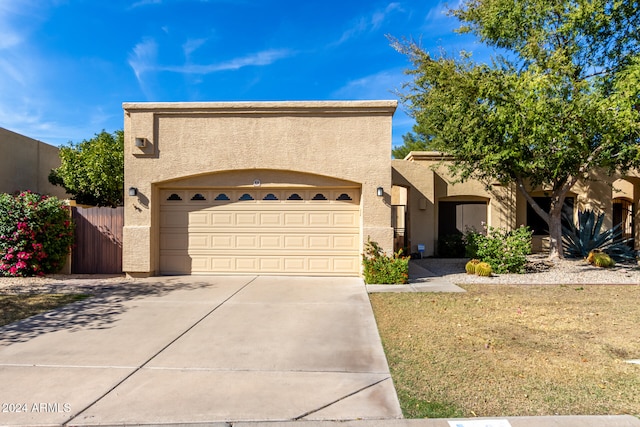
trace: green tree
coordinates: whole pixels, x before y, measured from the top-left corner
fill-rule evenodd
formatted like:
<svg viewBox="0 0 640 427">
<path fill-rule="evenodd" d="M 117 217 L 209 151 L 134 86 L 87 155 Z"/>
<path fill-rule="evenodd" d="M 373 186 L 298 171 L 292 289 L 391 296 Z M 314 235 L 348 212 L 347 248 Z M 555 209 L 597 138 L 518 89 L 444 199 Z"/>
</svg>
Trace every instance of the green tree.
<svg viewBox="0 0 640 427">
<path fill-rule="evenodd" d="M 108 206 L 115 207 L 123 204 L 124 192 L 124 134 L 122 130 L 115 131 L 112 135 L 104 130 L 91 139 L 85 140 L 78 144 L 71 143 L 67 146 L 60 148 L 61 166 L 50 173 L 49 180 L 52 184 L 63 186 L 77 203 L 98 206 Z"/>
<path fill-rule="evenodd" d="M 456 159 L 449 167 L 459 180 L 473 178 L 507 185 L 514 183 L 534 209 L 549 224 L 550 242 L 550 258 L 562 257 L 561 214 L 565 197 L 578 180 L 587 179 L 590 171 L 600 167 L 610 173 L 638 166 L 640 126 L 638 107 L 640 99 L 640 7 L 638 1 L 626 0 L 468 0 L 449 12 L 463 23 L 459 31 L 472 33 L 496 52 L 490 64 L 475 63 L 470 54 L 462 52 L 456 59 L 443 54 L 433 57 L 414 42 L 393 40 L 394 46 L 411 59 L 413 67 L 407 72 L 415 77 L 405 88 L 403 99 L 417 123 L 414 130 L 428 137 L 433 148 L 451 155 Z M 547 189 L 551 200 L 550 210 L 544 211 L 527 192 L 535 187 Z"/>
<path fill-rule="evenodd" d="M 420 133 L 413 133 L 409 132 L 403 136 L 403 145 L 397 147 L 392 149 L 392 154 L 395 159 L 402 159 L 408 155 L 412 151 L 424 151 L 430 149 L 429 142 L 427 138 L 424 134 Z"/>
</svg>

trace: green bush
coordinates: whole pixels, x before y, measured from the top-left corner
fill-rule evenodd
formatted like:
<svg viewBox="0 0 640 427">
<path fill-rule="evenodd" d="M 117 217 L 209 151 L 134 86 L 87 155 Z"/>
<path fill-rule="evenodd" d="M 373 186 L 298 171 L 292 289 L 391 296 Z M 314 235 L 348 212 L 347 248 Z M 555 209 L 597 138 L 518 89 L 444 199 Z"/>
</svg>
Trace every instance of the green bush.
<svg viewBox="0 0 640 427">
<path fill-rule="evenodd" d="M 406 284 L 408 281 L 408 267 L 409 257 L 402 256 L 402 251 L 397 252 L 392 256 L 387 256 L 379 246 L 377 242 L 369 240 L 365 246 L 365 253 L 363 254 L 364 278 L 366 284 Z"/>
<path fill-rule="evenodd" d="M 25 276 L 42 275 L 59 271 L 65 262 L 73 241 L 73 227 L 70 217 L 69 208 L 56 198 L 37 194 L 30 192 L 23 192 L 17 195 L 0 194 L 0 273 L 6 276 Z"/>
<path fill-rule="evenodd" d="M 481 233 L 475 230 L 475 228 L 467 228 L 465 233 L 463 239 L 465 246 L 464 250 L 465 254 L 465 257 L 473 259 L 477 257 L 477 252 L 479 243 L 485 236 Z"/>
<path fill-rule="evenodd" d="M 443 236 L 439 238 L 437 244 L 438 252 L 438 256 L 444 258 L 460 258 L 465 256 L 465 242 L 462 234 L 458 233 Z"/>
<path fill-rule="evenodd" d="M 514 230 L 510 231 L 500 228 L 488 227 L 486 236 L 480 233 L 472 232 L 467 233 L 466 242 L 472 242 L 474 247 L 466 249 L 468 253 L 475 251 L 475 257 L 491 265 L 494 272 L 498 274 L 511 273 L 522 273 L 527 260 L 526 257 L 531 251 L 531 232 L 528 227 L 522 226 Z"/>
</svg>

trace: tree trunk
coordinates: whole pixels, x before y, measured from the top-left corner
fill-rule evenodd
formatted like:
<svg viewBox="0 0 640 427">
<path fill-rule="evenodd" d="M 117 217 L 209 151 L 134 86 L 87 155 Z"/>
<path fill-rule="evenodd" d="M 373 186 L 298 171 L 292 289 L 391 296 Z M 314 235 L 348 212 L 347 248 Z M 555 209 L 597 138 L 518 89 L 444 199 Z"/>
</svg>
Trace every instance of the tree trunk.
<svg viewBox="0 0 640 427">
<path fill-rule="evenodd" d="M 553 261 L 564 258 L 562 242 L 562 210 L 566 196 L 569 190 L 575 183 L 576 179 L 569 180 L 557 190 L 554 190 L 551 194 L 551 200 L 550 209 L 548 213 L 543 210 L 535 201 L 533 197 L 527 191 L 522 178 L 518 177 L 516 179 L 517 188 L 529 203 L 533 209 L 547 224 L 549 228 L 549 259 Z"/>
<path fill-rule="evenodd" d="M 553 261 L 564 258 L 562 240 L 562 206 L 564 202 L 564 198 L 561 203 L 554 207 L 554 201 L 552 201 L 552 205 L 549 214 L 549 220 L 548 224 L 549 228 L 549 259 Z"/>
</svg>

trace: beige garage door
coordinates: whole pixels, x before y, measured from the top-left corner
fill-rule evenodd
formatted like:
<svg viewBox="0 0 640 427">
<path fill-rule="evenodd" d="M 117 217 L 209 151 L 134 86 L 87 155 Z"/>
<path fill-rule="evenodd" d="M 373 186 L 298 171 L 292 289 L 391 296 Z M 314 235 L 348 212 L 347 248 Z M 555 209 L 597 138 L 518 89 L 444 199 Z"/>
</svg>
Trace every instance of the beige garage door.
<svg viewBox="0 0 640 427">
<path fill-rule="evenodd" d="M 239 189 L 165 189 L 161 191 L 160 240 L 160 265 L 162 274 L 199 274 L 222 273 L 279 274 L 358 275 L 360 268 L 360 222 L 359 189 L 316 188 L 312 189 L 243 190 Z"/>
</svg>

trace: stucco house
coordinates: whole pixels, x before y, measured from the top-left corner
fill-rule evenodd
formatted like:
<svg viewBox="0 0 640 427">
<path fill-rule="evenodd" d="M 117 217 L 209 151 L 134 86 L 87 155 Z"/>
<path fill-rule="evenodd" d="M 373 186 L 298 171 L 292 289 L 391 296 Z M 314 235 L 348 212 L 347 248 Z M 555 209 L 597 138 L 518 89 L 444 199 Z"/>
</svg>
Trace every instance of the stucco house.
<svg viewBox="0 0 640 427">
<path fill-rule="evenodd" d="M 424 256 L 436 255 L 438 240 L 455 233 L 464 233 L 468 227 L 483 230 L 483 224 L 510 229 L 523 225 L 528 225 L 533 232 L 532 251 L 537 252 L 548 251 L 548 235 L 546 223 L 537 215 L 515 185 L 505 186 L 495 183 L 488 188 L 482 183 L 471 180 L 463 183 L 451 184 L 456 180 L 449 174 L 446 162 L 451 159 L 439 152 L 411 152 L 403 159 L 392 161 L 392 180 L 394 187 L 392 203 L 406 209 L 406 217 L 402 217 L 402 239 L 396 238 L 396 247 L 405 246 L 415 253 L 420 245 L 425 245 Z M 590 209 L 606 214 L 602 227 L 607 229 L 620 223 L 624 238 L 631 238 L 635 249 L 640 249 L 640 223 L 637 219 L 640 200 L 640 173 L 631 170 L 627 175 L 607 176 L 604 172 L 593 171 L 588 180 L 579 181 L 568 195 L 564 207 L 565 212 L 576 221 L 578 212 Z M 542 207 L 549 207 L 549 199 L 544 188 L 532 188 L 529 192 Z"/>
<path fill-rule="evenodd" d="M 21 191 L 28 190 L 38 193 L 52 195 L 65 200 L 68 196 L 64 188 L 50 184 L 48 178 L 50 171 L 61 164 L 58 147 L 56 147 L 0 127 L 0 192 L 10 194 Z"/>
<path fill-rule="evenodd" d="M 402 246 L 426 256 L 435 255 L 439 237 L 482 223 L 510 228 L 526 223 L 537 228 L 536 249 L 544 247 L 544 232 L 515 188 L 495 185 L 488 189 L 478 181 L 452 185 L 439 153 L 413 152 L 404 159 L 391 160 L 391 123 L 397 104 L 395 100 L 363 101 L 233 102 L 191 103 L 124 103 L 125 159 L 125 220 L 123 234 L 123 270 L 132 277 L 165 274 L 257 274 L 360 275 L 363 246 L 369 238 L 389 252 Z M 640 198 L 640 176 L 633 174 L 612 179 L 606 177 L 578 185 L 572 195 L 574 208 L 597 207 L 607 214 L 607 225 L 624 222 L 626 232 L 638 242 L 638 223 L 633 221 Z M 544 198 L 544 189 L 535 189 L 534 196 Z"/>
</svg>

